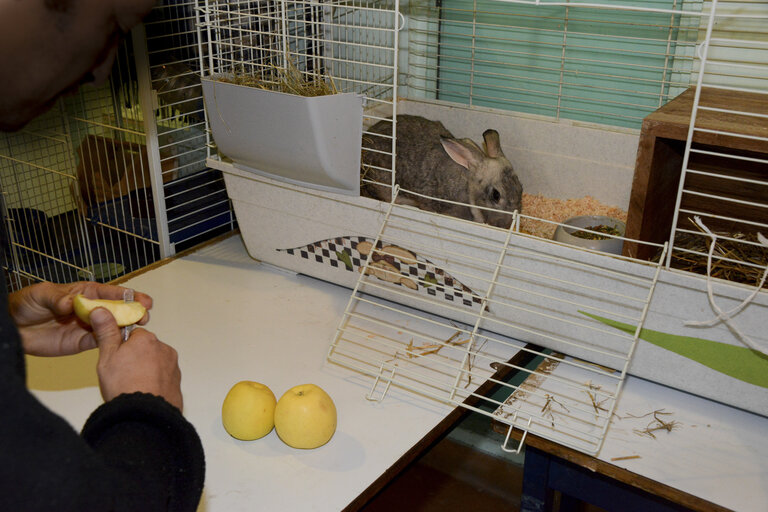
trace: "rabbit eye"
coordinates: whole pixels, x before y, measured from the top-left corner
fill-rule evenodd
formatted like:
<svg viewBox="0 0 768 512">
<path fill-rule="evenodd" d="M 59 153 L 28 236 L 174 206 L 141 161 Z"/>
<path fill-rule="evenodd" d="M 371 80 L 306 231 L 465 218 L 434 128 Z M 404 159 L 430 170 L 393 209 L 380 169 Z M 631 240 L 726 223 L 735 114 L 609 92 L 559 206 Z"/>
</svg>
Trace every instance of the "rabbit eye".
<svg viewBox="0 0 768 512">
<path fill-rule="evenodd" d="M 500 201 L 501 195 L 499 191 L 495 188 L 491 188 L 490 195 L 494 203 L 498 203 Z"/>
</svg>

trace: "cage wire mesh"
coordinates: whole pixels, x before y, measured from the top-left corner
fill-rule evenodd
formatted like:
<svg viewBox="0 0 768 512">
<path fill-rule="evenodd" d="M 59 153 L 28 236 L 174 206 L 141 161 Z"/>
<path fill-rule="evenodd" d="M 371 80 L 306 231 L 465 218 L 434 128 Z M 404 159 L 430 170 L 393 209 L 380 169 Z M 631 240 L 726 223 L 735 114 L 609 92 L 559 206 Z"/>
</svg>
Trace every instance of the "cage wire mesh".
<svg viewBox="0 0 768 512">
<path fill-rule="evenodd" d="M 2 184 L 4 225 L 7 239 L 6 270 L 11 290 L 38 281 L 68 282 L 86 278 L 105 282 L 233 228 L 234 218 L 220 172 L 205 167 L 207 137 L 202 109 L 194 12 L 190 2 L 166 1 L 157 6 L 143 25 L 120 44 L 110 80 L 101 87 L 83 87 L 75 96 L 60 101 L 55 109 L 30 123 L 20 132 L 0 135 L 0 179 Z"/>
<path fill-rule="evenodd" d="M 163 1 L 145 20 L 148 65 L 151 72 L 151 87 L 157 97 L 156 131 L 162 166 L 163 190 L 169 242 L 176 252 L 204 240 L 232 229 L 234 217 L 220 171 L 208 168 L 205 164 L 210 140 L 206 128 L 200 79 L 202 57 L 199 53 L 197 19 L 194 0 Z"/>
<path fill-rule="evenodd" d="M 712 16 L 705 27 L 704 41 L 698 51 L 696 82 L 674 216 L 671 227 L 670 248 L 667 259 L 668 265 L 754 286 L 764 286 L 768 265 L 768 240 L 759 236 L 768 237 L 768 29 L 768 2 L 711 2 Z"/>
<path fill-rule="evenodd" d="M 54 281 L 74 280 L 91 262 L 88 257 L 86 234 L 87 227 L 81 216 L 71 213 L 76 206 L 70 191 L 75 182 L 74 158 L 69 131 L 59 106 L 53 110 L 37 118 L 22 131 L 0 135 L 0 178 L 2 185 L 2 202 L 6 248 L 6 260 L 13 271 L 6 274 L 9 288 L 16 289 L 42 278 Z"/>
<path fill-rule="evenodd" d="M 718 237 L 710 266 L 710 274 L 734 283 L 759 284 L 768 265 L 768 249 L 758 238 L 759 231 L 765 235 L 768 218 L 766 158 L 768 63 L 768 2 L 671 0 L 598 2 L 444 0 L 436 3 L 408 2 L 407 54 L 400 69 L 401 97 L 441 104 L 475 107 L 638 129 L 644 118 L 686 92 L 695 95 L 695 106 L 688 106 L 692 130 L 680 150 L 681 174 L 677 203 L 669 229 L 671 250 L 667 252 L 667 267 L 706 275 L 712 236 L 693 219 L 698 218 Z"/>
<path fill-rule="evenodd" d="M 287 1 L 268 1 L 200 2 L 201 39 L 207 76 L 265 89 L 301 95 L 309 95 L 310 84 L 322 84 L 320 88 L 326 93 L 354 93 L 364 97 L 363 130 L 380 121 L 386 121 L 396 115 L 397 90 L 396 85 L 397 64 L 396 55 L 397 32 L 404 22 L 398 14 L 398 2 L 389 0 L 343 2 Z M 363 141 L 382 136 L 386 140 L 381 151 L 393 161 L 394 137 L 364 131 Z M 389 164 L 384 170 L 389 177 L 387 185 L 395 178 Z M 360 183 L 369 181 L 363 171 Z M 361 152 L 369 152 L 364 141 Z"/>
<path fill-rule="evenodd" d="M 687 88 L 697 42 L 702 2 L 675 0 L 629 1 L 590 4 L 590 8 L 581 6 L 582 2 L 532 2 L 481 0 L 444 0 L 436 3 L 411 2 L 409 8 L 409 53 L 403 81 L 414 96 L 475 106 L 541 115 L 557 119 L 569 119 L 636 128 L 645 116 Z"/>
<path fill-rule="evenodd" d="M 451 404 L 467 407 L 509 426 L 529 431 L 595 455 L 600 450 L 653 294 L 662 264 L 650 262 L 639 268 L 618 257 L 593 260 L 577 252 L 559 254 L 553 245 L 538 243 L 534 237 L 503 230 L 482 234 L 460 225 L 450 227 L 433 214 L 416 214 L 407 207 L 391 204 L 378 237 L 370 242 L 358 242 L 356 249 L 366 260 L 329 352 L 329 359 L 374 377 L 369 399 L 382 400 L 391 383 Z M 557 385 L 533 390 L 494 376 L 497 370 L 511 369 L 526 377 L 541 378 L 548 375 L 547 370 L 522 366 L 509 359 L 518 352 L 542 357 L 577 372 L 579 377 L 553 379 Z M 634 327 L 633 332 L 612 332 L 589 321 L 594 314 L 620 318 Z M 580 355 L 578 360 L 519 342 L 532 336 L 546 338 L 554 350 Z M 476 386 L 487 380 L 500 387 L 503 398 L 475 394 Z M 509 403 L 505 398 L 516 393 L 517 399 Z M 471 397 L 476 403 L 469 406 L 465 401 Z"/>
<path fill-rule="evenodd" d="M 768 115 L 764 105 L 768 2 L 732 2 L 671 0 L 592 2 L 453 0 L 404 2 L 401 16 L 399 2 L 246 1 L 199 3 L 205 75 L 253 76 L 261 87 L 274 87 L 276 69 L 333 84 L 341 92 L 357 92 L 366 98 L 363 126 L 361 183 L 391 188 L 391 197 L 416 192 L 396 187 L 395 148 L 399 99 L 466 108 L 469 116 L 473 108 L 639 130 L 644 118 L 683 93 L 708 87 L 758 96 L 743 108 L 707 104 L 705 95 L 697 95 L 691 118 L 704 109 L 737 116 L 739 123 L 715 136 L 738 137 L 762 149 L 733 154 L 688 142 L 680 195 L 700 195 L 705 202 L 724 201 L 730 205 L 724 219 L 760 228 L 765 226 L 764 162 L 766 133 L 751 133 Z M 369 399 L 379 399 L 392 383 L 460 406 L 474 394 L 472 384 L 492 377 L 495 369 L 508 364 L 504 355 L 521 347 L 513 338 L 545 337 L 565 353 L 579 353 L 586 363 L 544 352 L 536 353 L 557 365 L 593 374 L 587 382 L 553 378 L 572 410 L 548 399 L 546 389 L 525 400 L 525 390 L 509 389 L 518 403 L 488 403 L 503 422 L 550 437 L 557 433 L 561 442 L 594 454 L 599 450 L 638 335 L 617 335 L 603 346 L 593 347 L 583 318 L 573 318 L 558 308 L 565 304 L 620 317 L 640 330 L 661 266 L 668 262 L 666 245 L 646 240 L 658 257 L 652 261 L 639 261 L 645 273 L 620 268 L 621 258 L 612 259 L 610 273 L 604 261 L 592 266 L 578 258 L 556 260 L 566 274 L 552 281 L 549 272 L 530 273 L 526 265 L 551 258 L 550 251 L 526 246 L 526 236 L 518 234 L 520 215 L 516 213 L 506 241 L 493 238 L 505 230 L 487 230 L 487 239 L 477 240 L 450 229 L 427 237 L 443 219 L 440 215 L 416 227 L 422 212 L 393 204 L 376 242 L 367 248 L 369 256 L 329 353 L 329 358 L 375 377 Z M 702 191 L 690 176 L 697 174 L 721 180 L 735 176 L 733 189 L 755 188 L 734 202 L 719 183 Z M 701 166 L 693 154 L 750 164 L 747 174 Z M 612 284 L 594 285 L 605 277 L 636 288 L 637 294 L 614 296 Z M 413 290 L 450 294 L 456 306 L 430 300 Z M 376 168 L 385 178 L 370 179 L 364 154 L 376 153 Z M 455 286 L 464 277 L 487 284 L 474 292 Z M 455 254 L 446 252 L 446 243 L 470 247 Z M 386 130 L 370 130 L 380 121 L 392 123 Z M 515 368 L 543 378 L 546 371 Z M 679 202 L 676 212 L 688 214 L 686 202 Z M 692 133 L 709 129 L 691 122 Z M 385 150 L 369 141 L 386 139 Z M 765 268 L 765 257 L 754 266 Z M 565 422 L 553 421 L 556 412 Z M 552 332 L 567 332 L 563 339 Z"/>
</svg>

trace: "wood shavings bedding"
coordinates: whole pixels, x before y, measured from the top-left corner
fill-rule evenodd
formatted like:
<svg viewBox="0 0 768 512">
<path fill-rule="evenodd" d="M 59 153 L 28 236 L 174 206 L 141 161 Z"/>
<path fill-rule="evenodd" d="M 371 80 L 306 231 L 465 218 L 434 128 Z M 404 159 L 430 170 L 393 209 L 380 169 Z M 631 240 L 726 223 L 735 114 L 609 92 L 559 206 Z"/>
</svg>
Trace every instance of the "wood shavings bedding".
<svg viewBox="0 0 768 512">
<path fill-rule="evenodd" d="M 565 199 L 549 198 L 539 194 L 531 194 L 523 193 L 522 200 L 522 211 L 523 215 L 561 223 L 572 217 L 584 215 L 597 215 L 613 217 L 626 223 L 627 213 L 618 207 L 603 204 L 591 196 L 581 198 Z M 551 239 L 557 226 L 549 223 L 527 218 L 521 218 L 521 231 L 542 238 Z"/>
</svg>

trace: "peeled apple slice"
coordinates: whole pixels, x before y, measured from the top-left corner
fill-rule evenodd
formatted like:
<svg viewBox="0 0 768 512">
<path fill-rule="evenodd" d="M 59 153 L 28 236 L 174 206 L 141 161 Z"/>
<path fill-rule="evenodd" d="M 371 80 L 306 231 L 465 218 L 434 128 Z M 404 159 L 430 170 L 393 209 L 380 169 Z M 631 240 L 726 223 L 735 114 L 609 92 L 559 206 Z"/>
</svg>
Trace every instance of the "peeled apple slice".
<svg viewBox="0 0 768 512">
<path fill-rule="evenodd" d="M 102 307 L 108 310 L 112 314 L 116 321 L 118 326 L 123 327 L 134 324 L 141 320 L 146 313 L 146 309 L 140 302 L 126 302 L 122 300 L 90 299 L 86 298 L 81 293 L 75 296 L 73 303 L 75 313 L 78 318 L 90 326 L 90 312 L 96 308 Z"/>
</svg>

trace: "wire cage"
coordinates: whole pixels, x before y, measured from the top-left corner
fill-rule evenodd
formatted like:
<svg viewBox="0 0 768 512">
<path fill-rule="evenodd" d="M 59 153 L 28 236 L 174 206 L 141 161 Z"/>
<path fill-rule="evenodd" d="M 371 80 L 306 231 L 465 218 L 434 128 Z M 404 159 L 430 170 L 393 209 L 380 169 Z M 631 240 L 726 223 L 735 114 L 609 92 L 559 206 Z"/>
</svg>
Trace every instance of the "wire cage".
<svg viewBox="0 0 768 512">
<path fill-rule="evenodd" d="M 435 4 L 416 2 L 409 3 L 408 58 L 400 77 L 408 97 L 463 104 L 471 108 L 486 108 L 643 130 L 635 175 L 643 174 L 645 132 L 655 130 L 669 147 L 664 154 L 656 144 L 651 180 L 634 183 L 638 190 L 633 193 L 630 206 L 627 237 L 661 244 L 668 239 L 671 248 L 666 254 L 666 267 L 711 274 L 729 281 L 755 285 L 761 282 L 768 259 L 765 245 L 756 236 L 768 222 L 766 167 L 767 101 L 765 24 L 768 8 L 766 2 L 628 1 L 619 2 L 493 1 L 474 3 L 461 0 L 449 0 Z M 659 252 L 647 247 L 638 254 L 635 244 L 627 242 L 624 253 L 645 259 L 659 258 Z M 707 266 L 709 248 L 714 253 Z M 679 134 L 670 134 L 672 124 Z"/>
<path fill-rule="evenodd" d="M 329 359 L 374 377 L 368 400 L 382 400 L 393 383 L 406 389 L 491 416 L 504 424 L 549 437 L 555 436 L 564 444 L 589 453 L 597 453 L 605 436 L 648 310 L 662 265 L 650 262 L 641 268 L 627 265 L 623 258 L 590 260 L 596 254 L 558 253 L 557 248 L 538 244 L 535 237 L 517 236 L 511 231 L 488 235 L 442 225 L 438 236 L 414 237 L 414 233 L 432 233 L 439 221 L 429 216 L 415 215 L 405 207 L 391 204 L 380 232 L 374 240 L 356 244 L 366 261 L 329 351 Z M 505 406 L 505 397 L 521 390 L 521 385 L 499 377 L 505 370 L 540 378 L 545 370 L 531 369 L 509 358 L 519 351 L 530 357 L 545 357 L 557 364 L 582 372 L 580 379 L 558 379 L 559 389 L 546 398 L 547 388 L 528 392 L 527 409 Z M 591 314 L 619 318 L 634 327 L 627 332 L 610 330 L 590 322 Z M 576 360 L 519 342 L 534 335 L 546 338 L 551 348 L 578 356 Z M 499 386 L 503 399 L 475 394 L 476 385 L 488 381 Z M 562 410 L 556 427 L 547 403 L 570 398 L 568 412 Z"/>
<path fill-rule="evenodd" d="M 768 219 L 768 60 L 768 29 L 768 4 L 761 2 L 750 5 L 734 5 L 728 2 L 712 2 L 711 15 L 702 28 L 704 43 L 699 47 L 695 88 L 691 92 L 691 104 L 670 238 L 670 249 L 666 264 L 761 288 L 765 286 L 768 269 Z"/>
<path fill-rule="evenodd" d="M 6 270 L 11 290 L 39 281 L 67 282 L 84 279 L 108 281 L 216 235 L 233 229 L 234 217 L 220 172 L 206 167 L 207 143 L 200 85 L 197 34 L 192 3 L 169 0 L 158 5 L 140 27 L 121 43 L 109 81 L 101 87 L 83 87 L 76 96 L 61 100 L 55 108 L 16 133 L 2 134 L 0 145 L 0 181 L 3 193 L 3 215 L 8 245 Z"/>
<path fill-rule="evenodd" d="M 746 279 L 726 270 L 715 274 L 727 280 L 754 284 L 766 262 L 764 249 L 756 234 L 766 223 L 764 155 L 765 132 L 765 3 L 684 1 L 676 0 L 593 2 L 447 0 L 434 2 L 200 2 L 202 53 L 207 53 L 206 73 L 248 76 L 262 88 L 282 87 L 281 77 L 294 74 L 308 81 L 321 80 L 337 92 L 354 92 L 365 97 L 360 177 L 361 193 L 381 199 L 391 199 L 396 183 L 401 187 L 399 197 L 436 205 L 456 198 L 424 196 L 396 172 L 397 113 L 409 113 L 416 104 L 468 109 L 466 115 L 487 110 L 564 122 L 604 125 L 610 129 L 642 130 L 649 121 L 688 96 L 681 129 L 705 123 L 689 134 L 686 128 L 675 141 L 672 158 L 680 169 L 666 171 L 630 199 L 627 237 L 659 244 L 669 241 L 673 249 L 667 253 L 666 266 L 705 274 L 710 237 L 692 222 L 697 215 L 719 232 L 721 243 L 741 245 L 742 251 L 720 246 L 713 260 L 749 268 Z M 642 254 L 635 253 L 636 246 L 628 241 L 624 253 L 643 259 L 659 258 L 648 246 Z M 729 115 L 733 118 L 726 131 L 706 121 Z M 522 172 L 537 174 L 534 166 L 547 163 L 528 156 Z M 726 105 L 734 95 L 748 96 L 737 110 Z M 697 267 L 680 264 L 692 255 L 704 260 Z M 722 139 L 728 139 L 733 151 L 719 145 Z M 635 175 L 645 173 L 638 160 Z M 696 93 L 702 89 L 721 93 Z M 693 238 L 690 247 L 681 242 Z"/>
<path fill-rule="evenodd" d="M 245 149 L 232 149 L 227 156 L 252 168 L 285 176 L 296 174 L 297 167 L 309 175 L 319 166 L 324 174 L 334 174 L 333 155 L 348 153 L 355 157 L 346 169 L 353 194 L 359 190 L 360 130 L 377 122 L 392 118 L 395 114 L 397 97 L 396 82 L 397 68 L 396 51 L 398 28 L 401 22 L 397 2 L 389 0 L 364 2 L 264 1 L 200 2 L 201 44 L 206 78 L 213 80 L 208 114 L 218 147 L 223 147 L 226 140 L 245 130 L 260 136 L 239 142 Z M 234 106 L 235 114 L 222 114 L 225 94 L 217 84 L 222 82 L 242 85 L 257 90 L 289 94 L 292 98 L 265 96 L 250 109 L 241 102 Z M 359 113 L 353 112 L 340 123 L 329 125 L 345 105 L 333 106 L 314 117 L 310 106 L 309 114 L 301 107 L 300 98 L 315 97 L 336 98 L 349 95 L 362 99 L 363 107 Z M 390 134 L 381 151 L 392 159 L 394 140 Z M 283 131 L 278 132 L 274 117 L 279 117 Z M 276 101 L 280 101 L 281 111 L 270 110 Z M 341 132 L 349 131 L 350 135 L 343 140 Z M 346 125 L 352 125 L 353 130 L 345 130 Z"/>
<path fill-rule="evenodd" d="M 598 2 L 459 0 L 394 2 L 208 2 L 198 3 L 206 77 L 223 74 L 250 76 L 263 88 L 273 87 L 276 75 L 295 73 L 364 97 L 360 144 L 360 194 L 383 201 L 374 207 L 365 197 L 350 199 L 307 192 L 305 188 L 254 179 L 227 160 L 226 151 L 209 161 L 239 185 L 231 190 L 260 235 L 242 234 L 257 255 L 271 262 L 353 287 L 353 293 L 329 352 L 330 360 L 356 369 L 374 378 L 369 399 L 381 399 L 392 384 L 457 405 L 479 400 L 473 385 L 512 365 L 504 356 L 521 347 L 520 340 L 540 342 L 548 348 L 528 351 L 580 377 L 554 378 L 555 386 L 535 393 L 497 381 L 510 392 L 510 400 L 489 401 L 478 409 L 513 427 L 547 436 L 591 454 L 599 451 L 661 275 L 665 275 L 662 301 L 678 300 L 666 274 L 689 276 L 673 263 L 683 251 L 680 234 L 692 230 L 683 217 L 699 217 L 715 231 L 727 222 L 766 232 L 765 120 L 768 3 L 666 0 Z M 596 194 L 615 185 L 627 192 L 628 217 L 622 255 L 606 259 L 589 251 L 575 255 L 524 230 L 526 223 L 568 227 L 521 211 L 495 211 L 507 217 L 507 226 L 488 226 L 444 213 L 454 206 L 476 207 L 451 198 L 428 195 L 410 182 L 398 160 L 406 128 L 402 114 L 438 120 L 459 137 L 491 120 L 512 132 L 501 134 L 507 155 L 525 184 L 538 192 L 583 180 Z M 694 392 L 665 361 L 653 378 Z M 768 262 L 764 252 L 748 265 L 764 276 Z M 545 369 L 514 368 L 537 378 L 549 378 Z M 762 240 L 726 235 L 759 250 Z M 279 204 L 292 201 L 313 213 L 308 215 Z M 215 103 L 208 106 L 209 121 L 221 116 Z M 420 201 L 451 206 L 418 209 Z M 313 242 L 296 248 L 296 240 L 309 235 Z M 552 422 L 553 407 L 566 422 Z M 485 137 L 487 155 L 495 140 Z"/>
</svg>

